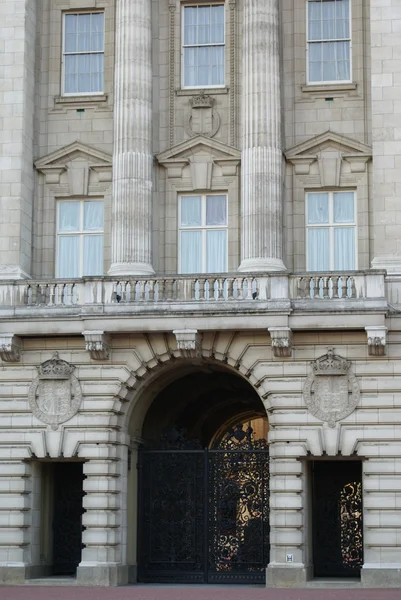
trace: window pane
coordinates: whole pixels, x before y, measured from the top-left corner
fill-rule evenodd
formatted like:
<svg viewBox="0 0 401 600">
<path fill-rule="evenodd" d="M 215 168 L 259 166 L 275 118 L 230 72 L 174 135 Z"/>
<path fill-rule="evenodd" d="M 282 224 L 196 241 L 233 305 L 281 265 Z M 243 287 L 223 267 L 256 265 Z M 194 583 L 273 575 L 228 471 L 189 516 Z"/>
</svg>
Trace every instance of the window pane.
<svg viewBox="0 0 401 600">
<path fill-rule="evenodd" d="M 79 277 L 79 236 L 59 236 L 58 253 L 58 278 L 70 278 Z"/>
<path fill-rule="evenodd" d="M 91 92 L 91 81 L 90 72 L 91 54 L 81 54 L 77 56 L 77 60 L 78 76 L 77 74 L 78 82 L 78 92 L 80 93 Z"/>
<path fill-rule="evenodd" d="M 84 231 L 102 231 L 104 226 L 104 206 L 102 201 L 89 201 L 84 203 Z"/>
<path fill-rule="evenodd" d="M 308 270 L 313 271 L 328 271 L 330 268 L 329 243 L 329 228 L 308 228 Z"/>
<path fill-rule="evenodd" d="M 72 54 L 65 56 L 65 77 L 64 92 L 70 94 L 78 92 L 77 64 L 77 55 Z"/>
<path fill-rule="evenodd" d="M 77 49 L 76 45 L 77 41 L 76 31 L 77 27 L 77 15 L 70 15 L 66 14 L 65 17 L 65 35 L 64 46 L 65 52 L 73 52 Z"/>
<path fill-rule="evenodd" d="M 191 196 L 185 197 L 181 197 L 181 226 L 185 227 L 202 226 L 201 207 L 201 198 L 197 196 Z"/>
<path fill-rule="evenodd" d="M 210 37 L 210 12 L 211 6 L 206 6 L 202 7 L 198 7 L 198 44 L 208 44 L 211 42 Z"/>
<path fill-rule="evenodd" d="M 184 48 L 184 85 L 188 87 L 197 85 L 197 70 L 196 66 L 197 62 L 197 48 Z"/>
<path fill-rule="evenodd" d="M 322 39 L 321 22 L 322 7 L 321 2 L 310 1 L 308 4 L 308 34 L 309 40 L 317 40 Z"/>
<path fill-rule="evenodd" d="M 312 224 L 329 223 L 329 198 L 327 193 L 308 193 L 308 223 Z"/>
<path fill-rule="evenodd" d="M 91 29 L 91 51 L 104 51 L 104 13 L 96 13 L 92 14 Z"/>
<path fill-rule="evenodd" d="M 80 202 L 67 202 L 63 201 L 59 203 L 59 217 L 58 232 L 68 232 L 79 231 L 80 227 Z"/>
<path fill-rule="evenodd" d="M 184 44 L 197 44 L 197 7 L 184 7 Z"/>
<path fill-rule="evenodd" d="M 180 247 L 181 269 L 181 273 L 200 273 L 202 270 L 202 231 L 181 231 L 180 236 Z"/>
<path fill-rule="evenodd" d="M 94 93 L 97 92 L 102 92 L 104 88 L 104 54 L 92 54 L 91 57 L 91 70 L 90 91 Z"/>
<path fill-rule="evenodd" d="M 206 272 L 212 273 L 227 272 L 227 230 L 208 230 L 206 233 Z"/>
<path fill-rule="evenodd" d="M 88 236 L 84 236 L 84 263 L 83 274 L 88 276 L 92 275 L 103 275 L 103 235 L 92 235 Z"/>
<path fill-rule="evenodd" d="M 211 29 L 211 33 L 210 37 L 212 43 L 224 43 L 224 5 L 219 5 L 217 6 L 212 6 L 211 11 L 212 11 L 212 15 L 211 22 L 212 20 Z"/>
<path fill-rule="evenodd" d="M 227 204 L 225 194 L 220 196 L 206 196 L 206 225 L 227 225 Z"/>
<path fill-rule="evenodd" d="M 354 223 L 354 196 L 353 192 L 344 192 L 342 193 L 334 193 L 334 207 L 333 205 L 334 213 L 334 223 Z"/>
<path fill-rule="evenodd" d="M 78 16 L 78 52 L 85 52 L 90 51 L 90 32 L 91 14 L 82 14 Z"/>
<path fill-rule="evenodd" d="M 334 270 L 354 270 L 356 265 L 355 256 L 355 227 L 350 227 L 346 228 L 334 228 Z"/>
</svg>

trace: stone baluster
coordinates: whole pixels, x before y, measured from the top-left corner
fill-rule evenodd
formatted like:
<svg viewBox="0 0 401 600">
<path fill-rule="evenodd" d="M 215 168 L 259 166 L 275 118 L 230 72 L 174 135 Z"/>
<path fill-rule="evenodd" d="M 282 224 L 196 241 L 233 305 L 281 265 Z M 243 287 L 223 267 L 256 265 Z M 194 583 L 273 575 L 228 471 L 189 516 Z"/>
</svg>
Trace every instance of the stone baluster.
<svg viewBox="0 0 401 600">
<path fill-rule="evenodd" d="M 240 272 L 263 271 L 279 271 L 286 270 L 283 261 L 282 220 L 283 159 L 281 141 L 281 106 L 279 44 L 279 23 L 278 0 L 248 0 L 244 3 L 243 38 L 243 100 L 242 181 L 242 235 Z"/>
<path fill-rule="evenodd" d="M 116 0 L 116 36 L 114 128 L 113 183 L 112 219 L 112 263 L 109 271 L 109 275 L 141 275 L 154 274 L 151 255 L 152 169 L 153 162 L 152 149 L 152 79 L 151 48 L 151 0 Z"/>
</svg>

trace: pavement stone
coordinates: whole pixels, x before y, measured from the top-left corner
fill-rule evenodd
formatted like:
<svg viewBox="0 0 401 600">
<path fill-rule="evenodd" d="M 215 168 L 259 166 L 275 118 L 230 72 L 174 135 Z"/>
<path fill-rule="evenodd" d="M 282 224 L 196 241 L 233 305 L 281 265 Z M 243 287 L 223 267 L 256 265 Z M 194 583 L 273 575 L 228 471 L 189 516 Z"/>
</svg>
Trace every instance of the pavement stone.
<svg viewBox="0 0 401 600">
<path fill-rule="evenodd" d="M 276 589 L 257 587 L 238 587 L 186 586 L 159 586 L 155 585 L 141 586 L 127 586 L 115 588 L 102 587 L 54 586 L 23 585 L 19 586 L 0 586 L 0 600 L 400 600 L 401 596 L 400 589 L 302 589 Z"/>
</svg>

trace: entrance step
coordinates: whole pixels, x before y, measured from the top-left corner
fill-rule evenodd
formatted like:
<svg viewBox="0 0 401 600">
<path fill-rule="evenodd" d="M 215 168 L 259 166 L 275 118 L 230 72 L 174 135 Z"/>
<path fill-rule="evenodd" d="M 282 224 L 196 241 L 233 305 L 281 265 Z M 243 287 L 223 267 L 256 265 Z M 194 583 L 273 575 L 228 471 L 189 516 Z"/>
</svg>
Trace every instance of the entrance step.
<svg viewBox="0 0 401 600">
<path fill-rule="evenodd" d="M 25 585 L 51 586 L 65 586 L 76 585 L 76 576 L 48 576 L 50 577 L 37 578 L 26 580 Z"/>
<path fill-rule="evenodd" d="M 307 587 L 310 588 L 340 589 L 361 588 L 361 582 L 359 578 L 317 578 L 311 580 L 307 582 Z"/>
</svg>

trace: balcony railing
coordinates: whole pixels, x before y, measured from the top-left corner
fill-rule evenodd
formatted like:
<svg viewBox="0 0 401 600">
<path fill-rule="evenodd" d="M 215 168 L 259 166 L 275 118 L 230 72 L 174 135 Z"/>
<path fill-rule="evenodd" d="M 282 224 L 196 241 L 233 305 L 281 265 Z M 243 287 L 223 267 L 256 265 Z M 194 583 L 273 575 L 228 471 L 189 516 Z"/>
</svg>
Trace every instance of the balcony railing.
<svg viewBox="0 0 401 600">
<path fill-rule="evenodd" d="M 20 309 L 78 307 L 101 305 L 145 306 L 157 310 L 158 305 L 167 304 L 201 306 L 236 305 L 287 300 L 293 302 L 294 308 L 298 304 L 312 303 L 317 306 L 328 301 L 351 303 L 358 300 L 385 299 L 384 271 L 359 271 L 350 273 L 260 274 L 251 274 L 239 277 L 234 274 L 221 274 L 202 276 L 190 276 L 184 275 L 153 277 L 134 277 L 115 279 L 108 277 L 93 277 L 76 280 L 18 281 L 0 281 L 0 310 L 7 308 Z"/>
</svg>

